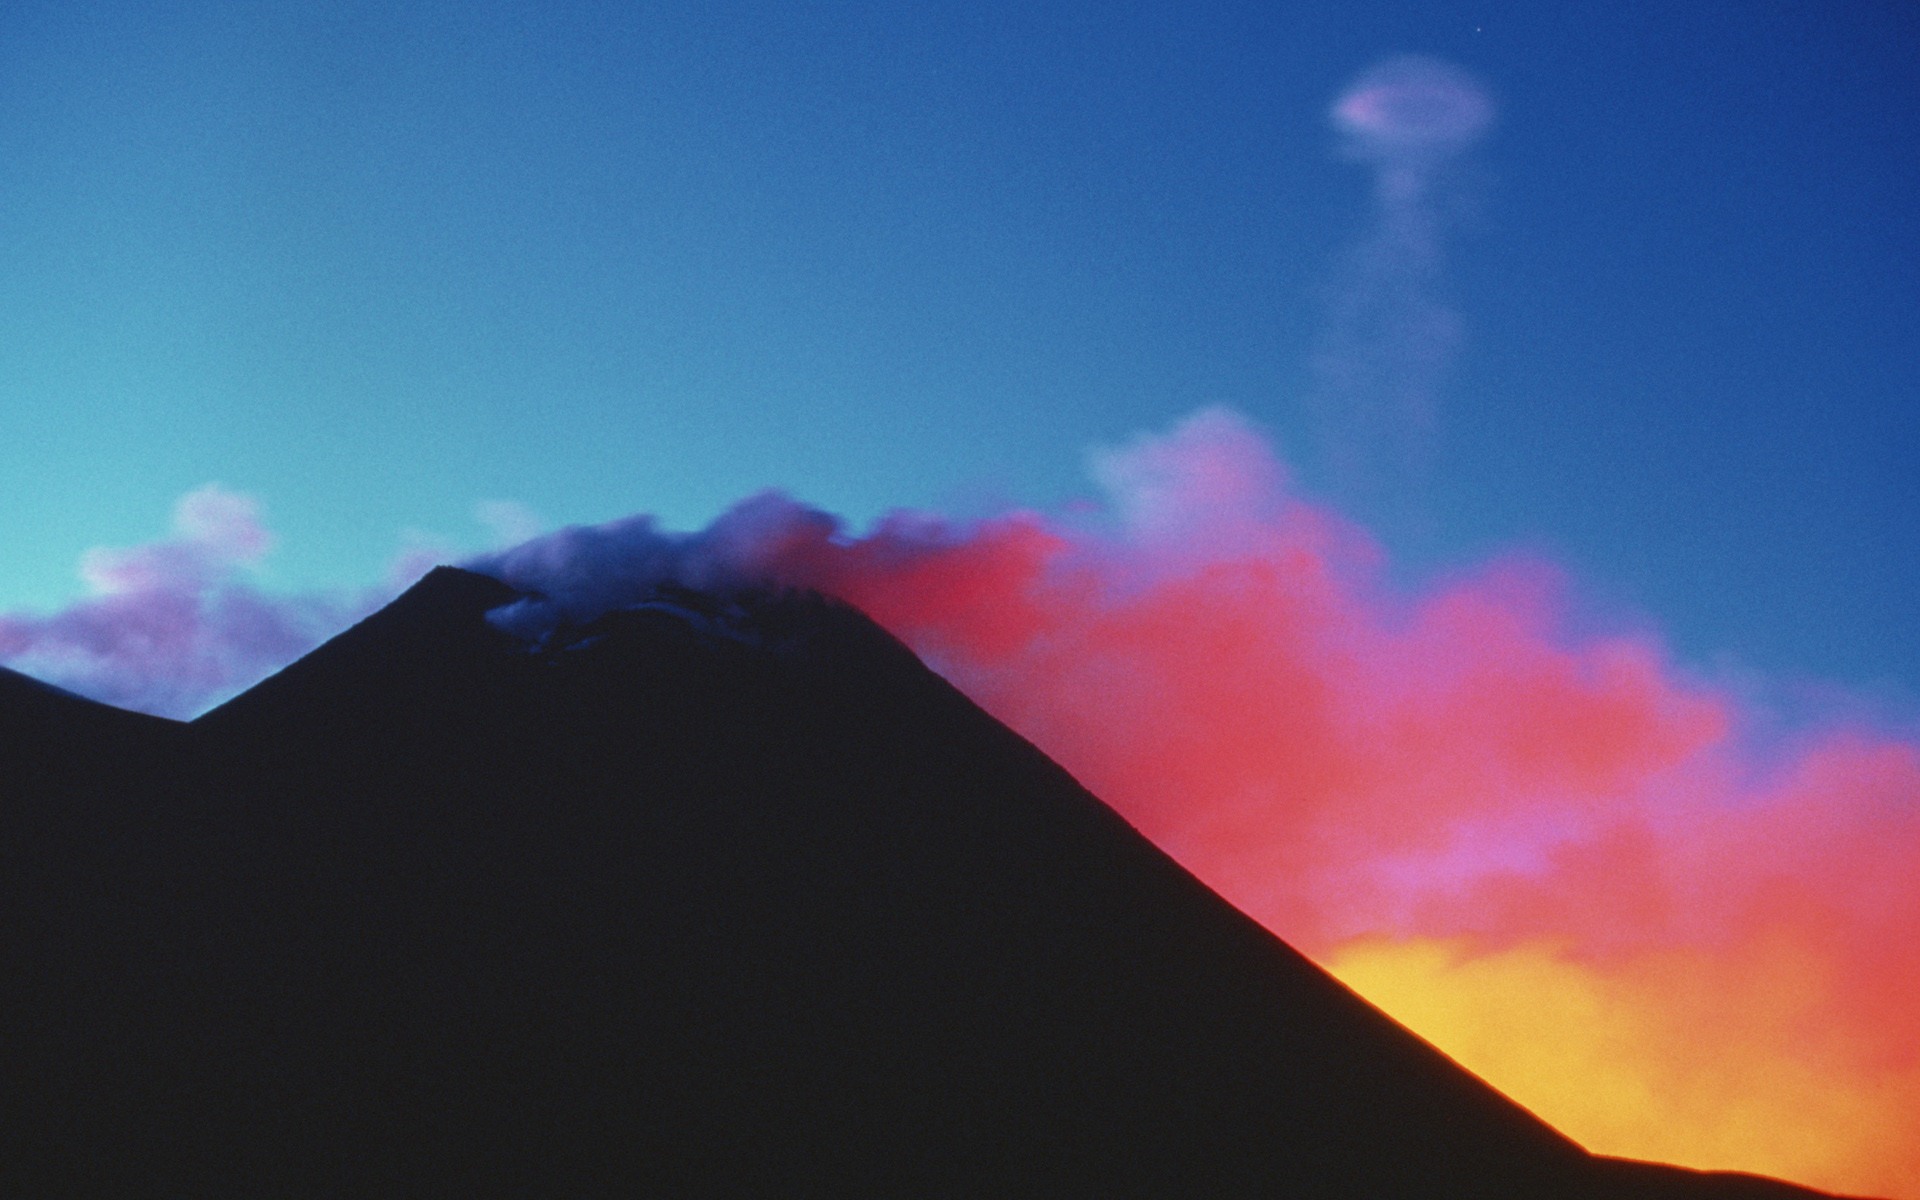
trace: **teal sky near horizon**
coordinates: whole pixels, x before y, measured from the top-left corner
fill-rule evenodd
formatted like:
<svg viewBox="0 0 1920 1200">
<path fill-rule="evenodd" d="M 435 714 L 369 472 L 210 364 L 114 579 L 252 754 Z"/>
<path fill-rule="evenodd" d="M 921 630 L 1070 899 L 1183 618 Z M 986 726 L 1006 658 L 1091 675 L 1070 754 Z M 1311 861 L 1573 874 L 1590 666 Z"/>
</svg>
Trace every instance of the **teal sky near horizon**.
<svg viewBox="0 0 1920 1200">
<path fill-rule="evenodd" d="M 1920 691 L 1920 470 L 1920 79 L 1920 10 L 1894 5 L 1572 3 L 1568 4 L 548 4 L 22 3 L 0 21 L 0 611 L 55 608 L 77 595 L 82 551 L 155 539 L 177 497 L 210 481 L 260 498 L 280 541 L 264 579 L 285 590 L 373 582 L 411 539 L 480 549 L 476 504 L 513 500 L 555 525 L 651 511 L 684 528 L 769 485 L 863 523 L 898 505 L 978 513 L 1088 494 L 1082 454 L 1220 403 L 1269 430 L 1303 486 L 1372 529 L 1412 579 L 1521 546 L 1566 565 L 1596 608 L 1659 628 L 1683 661 L 1830 682 L 1909 710 Z M 1420 389 L 1429 424 L 1387 404 L 1328 428 L 1321 362 L 1382 216 L 1368 165 L 1341 154 L 1329 107 L 1372 64 L 1408 52 L 1458 65 L 1492 96 L 1498 119 L 1437 175 L 1427 201 L 1437 259 L 1417 282 L 1459 332 Z"/>
</svg>

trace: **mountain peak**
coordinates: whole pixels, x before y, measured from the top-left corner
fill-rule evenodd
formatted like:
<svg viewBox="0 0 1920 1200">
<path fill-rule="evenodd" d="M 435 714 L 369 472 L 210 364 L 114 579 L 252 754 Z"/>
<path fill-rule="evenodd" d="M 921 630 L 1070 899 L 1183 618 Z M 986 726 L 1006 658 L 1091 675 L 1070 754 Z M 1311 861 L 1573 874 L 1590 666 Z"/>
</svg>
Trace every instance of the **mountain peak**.
<svg viewBox="0 0 1920 1200">
<path fill-rule="evenodd" d="M 443 565 L 432 570 L 392 602 L 246 692 L 196 719 L 194 726 L 207 730 L 243 720 L 257 725 L 299 719 L 286 710 L 310 697 L 316 710 L 307 718 L 347 724 L 359 719 L 362 707 L 388 708 L 424 692 L 451 688 L 456 677 L 473 672 L 481 660 L 508 652 L 516 641 L 485 622 L 486 613 L 524 598 L 520 592 L 490 577 Z M 334 711 L 334 696 L 355 695 L 356 699 Z"/>
<path fill-rule="evenodd" d="M 124 757 L 105 733 L 79 748 L 99 776 L 0 808 L 0 973 L 2 1189 L 10 1194 L 547 1194 L 1666 1196 L 1740 1195 L 1709 1179 L 1603 1164 L 1388 1019 L 1201 884 L 1030 745 L 969 702 L 858 612 L 808 593 L 655 589 L 629 605 L 527 641 L 496 615 L 535 598 L 474 572 L 440 569 L 374 616 L 191 727 L 193 754 Z"/>
<path fill-rule="evenodd" d="M 521 598 L 523 593 L 492 577 L 454 566 L 440 565 L 434 567 L 382 611 L 393 614 L 411 610 L 449 612 L 483 612 Z"/>
</svg>

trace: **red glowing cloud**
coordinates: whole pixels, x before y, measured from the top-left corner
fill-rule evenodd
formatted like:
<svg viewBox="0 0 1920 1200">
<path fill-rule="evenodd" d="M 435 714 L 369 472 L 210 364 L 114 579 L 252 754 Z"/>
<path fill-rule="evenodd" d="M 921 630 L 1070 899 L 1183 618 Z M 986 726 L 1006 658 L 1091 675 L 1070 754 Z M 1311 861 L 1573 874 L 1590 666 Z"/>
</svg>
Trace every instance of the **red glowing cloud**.
<svg viewBox="0 0 1920 1200">
<path fill-rule="evenodd" d="M 744 571 L 833 591 L 868 610 L 989 709 L 1036 742 L 1218 890 L 1472 1067 L 1597 1151 L 1776 1174 L 1841 1190 L 1920 1197 L 1920 746 L 1863 729 L 1834 729 L 1757 759 L 1738 699 L 1686 679 L 1649 637 L 1575 638 L 1558 617 L 1564 585 L 1544 563 L 1503 563 L 1410 598 L 1377 585 L 1377 549 L 1332 513 L 1284 494 L 1278 468 L 1242 423 L 1216 411 L 1100 461 L 1119 528 L 1100 534 L 1024 514 L 963 528 L 899 517 L 856 539 L 763 498 Z"/>
</svg>

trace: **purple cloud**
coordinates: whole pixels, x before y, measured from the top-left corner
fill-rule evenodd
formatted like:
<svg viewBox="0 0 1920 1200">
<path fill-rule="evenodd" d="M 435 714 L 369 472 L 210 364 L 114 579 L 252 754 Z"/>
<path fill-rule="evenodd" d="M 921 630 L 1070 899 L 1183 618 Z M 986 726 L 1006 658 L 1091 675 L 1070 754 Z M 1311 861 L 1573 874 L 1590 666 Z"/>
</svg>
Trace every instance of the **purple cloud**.
<svg viewBox="0 0 1920 1200">
<path fill-rule="evenodd" d="M 239 692 L 300 656 L 389 598 L 393 590 L 346 595 L 270 596 L 246 580 L 275 544 L 254 499 L 210 483 L 182 497 L 174 507 L 171 536 L 130 548 L 94 547 L 82 556 L 79 571 L 91 594 L 53 614 L 0 613 L 0 664 L 107 703 L 163 716 L 187 718 Z"/>
</svg>

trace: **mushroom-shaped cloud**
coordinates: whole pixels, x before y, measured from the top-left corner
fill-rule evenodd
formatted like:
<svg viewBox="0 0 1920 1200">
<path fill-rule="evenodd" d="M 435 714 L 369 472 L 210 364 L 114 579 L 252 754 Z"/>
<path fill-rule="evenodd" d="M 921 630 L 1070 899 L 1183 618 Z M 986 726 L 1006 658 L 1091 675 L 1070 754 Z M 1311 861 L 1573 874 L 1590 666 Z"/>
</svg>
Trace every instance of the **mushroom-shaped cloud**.
<svg viewBox="0 0 1920 1200">
<path fill-rule="evenodd" d="M 1330 116 L 1335 126 L 1347 137 L 1347 151 L 1356 157 L 1391 167 L 1424 167 L 1451 156 L 1476 141 L 1493 120 L 1494 104 L 1485 90 L 1461 68 L 1424 56 L 1400 56 L 1381 62 L 1363 73 L 1336 101 Z"/>
</svg>

